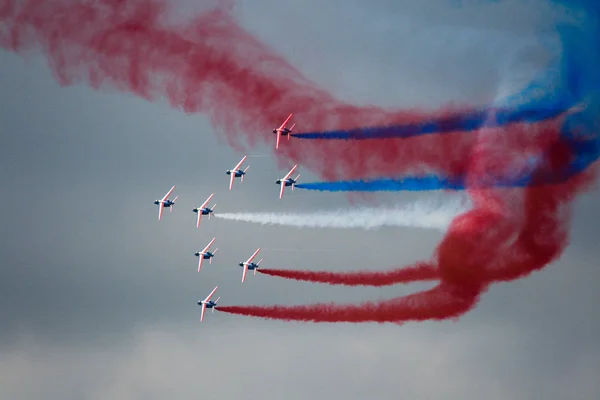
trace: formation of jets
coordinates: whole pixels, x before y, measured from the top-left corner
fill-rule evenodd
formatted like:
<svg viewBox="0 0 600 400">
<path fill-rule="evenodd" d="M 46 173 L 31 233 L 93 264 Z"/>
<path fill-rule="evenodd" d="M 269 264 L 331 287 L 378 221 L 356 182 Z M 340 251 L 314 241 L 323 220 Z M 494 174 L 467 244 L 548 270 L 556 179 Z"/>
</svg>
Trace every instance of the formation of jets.
<svg viewBox="0 0 600 400">
<path fill-rule="evenodd" d="M 164 208 L 168 208 L 172 211 L 179 196 L 169 199 L 177 186 L 172 186 L 170 190 L 160 199 L 154 201 L 154 205 L 158 205 L 158 221 L 162 219 Z M 226 175 L 229 175 L 229 190 L 232 190 L 235 178 L 239 178 L 242 184 L 244 180 L 244 176 L 248 173 L 249 165 L 245 169 L 241 169 L 248 156 L 244 156 L 235 167 L 226 171 Z M 286 187 L 291 187 L 293 191 L 300 176 L 299 174 L 294 178 L 291 177 L 299 165 L 294 165 L 288 173 L 282 178 L 276 180 L 276 184 L 280 186 L 279 198 L 282 199 Z M 258 248 L 246 261 L 239 262 L 239 266 L 242 267 L 242 274 L 241 283 L 245 282 L 247 273 L 250 269 L 255 275 L 263 259 L 256 262 L 254 260 L 262 249 Z M 216 204 L 211 207 L 207 206 L 215 194 L 213 192 L 202 204 L 192 210 L 196 215 L 196 227 L 199 228 L 203 216 L 207 215 L 209 219 L 214 212 Z M 204 260 L 208 260 L 210 265 L 218 249 L 209 250 L 216 240 L 214 237 L 203 249 L 195 252 L 194 254 L 198 259 L 198 272 L 201 271 Z M 207 308 L 215 310 L 220 297 L 213 301 L 211 299 L 219 287 L 217 285 L 206 298 L 197 303 L 201 308 L 201 320 L 202 322 Z M 276 149 L 280 148 L 279 147 L 281 135 L 286 135 L 290 140 L 290 134 L 296 123 L 288 128 L 287 125 L 292 117 L 291 113 L 280 126 L 272 131 L 277 135 L 276 142 Z"/>
</svg>

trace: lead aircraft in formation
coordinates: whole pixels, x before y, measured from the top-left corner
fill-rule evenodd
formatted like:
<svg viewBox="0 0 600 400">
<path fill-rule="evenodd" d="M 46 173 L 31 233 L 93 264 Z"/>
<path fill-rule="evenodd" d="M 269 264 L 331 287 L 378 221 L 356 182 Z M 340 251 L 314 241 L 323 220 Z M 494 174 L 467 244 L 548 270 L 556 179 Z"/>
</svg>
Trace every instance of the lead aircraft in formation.
<svg viewBox="0 0 600 400">
<path fill-rule="evenodd" d="M 153 201 L 158 207 L 158 220 L 161 220 L 164 208 L 169 208 L 171 212 L 179 196 L 177 196 L 171 200 L 169 198 L 177 186 L 173 186 L 161 199 Z M 299 174 L 294 178 L 290 178 L 299 165 L 294 165 L 290 171 L 282 178 L 276 180 L 276 184 L 280 185 L 280 192 L 279 199 L 283 197 L 285 187 L 291 186 L 293 191 L 300 176 Z M 257 263 L 253 261 L 261 250 L 259 247 L 246 261 L 238 263 L 243 269 L 241 283 L 245 281 L 248 270 L 254 271 L 254 276 L 263 259 L 260 259 Z M 226 174 L 230 176 L 229 190 L 232 190 L 233 185 L 235 178 L 241 178 L 242 183 L 249 168 L 249 166 L 242 170 L 241 168 L 248 156 L 244 156 L 234 168 L 226 171 Z M 216 204 L 208 208 L 208 204 L 215 194 L 213 192 L 201 205 L 191 210 L 197 214 L 196 228 L 200 226 L 202 215 L 208 215 L 209 220 L 214 211 Z M 213 252 L 209 250 L 217 238 L 213 238 L 203 250 L 193 253 L 199 258 L 198 263 L 198 272 L 201 271 L 203 260 L 208 259 L 210 265 L 218 249 L 217 247 Z M 202 307 L 200 320 L 203 321 L 207 307 L 212 309 L 213 314 L 220 297 L 213 301 L 211 299 L 219 287 L 217 285 L 205 299 L 197 302 L 198 305 Z M 279 147 L 281 135 L 286 135 L 290 140 L 290 134 L 295 126 L 295 123 L 288 128 L 287 125 L 293 115 L 291 113 L 280 126 L 272 131 L 277 135 L 276 144 L 276 149 L 280 148 Z"/>
<path fill-rule="evenodd" d="M 273 130 L 272 132 L 277 135 L 276 138 L 276 149 L 280 148 L 279 147 L 281 136 L 282 134 L 287 135 L 287 139 L 290 140 L 290 134 L 296 124 L 294 123 L 291 127 L 287 128 L 286 126 L 293 114 L 290 114 L 286 119 L 278 128 L 274 129 Z"/>
</svg>

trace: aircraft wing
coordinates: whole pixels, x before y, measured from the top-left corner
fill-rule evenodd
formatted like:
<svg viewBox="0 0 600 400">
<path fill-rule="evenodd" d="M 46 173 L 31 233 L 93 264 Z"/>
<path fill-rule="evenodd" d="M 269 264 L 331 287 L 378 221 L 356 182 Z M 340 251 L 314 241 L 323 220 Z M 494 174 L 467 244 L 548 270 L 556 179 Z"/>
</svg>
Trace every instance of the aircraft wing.
<svg viewBox="0 0 600 400">
<path fill-rule="evenodd" d="M 282 199 L 284 193 L 285 187 L 285 181 L 282 180 L 280 184 L 280 193 L 279 198 Z"/>
<path fill-rule="evenodd" d="M 204 259 L 204 254 L 200 253 L 199 257 L 198 266 L 198 272 L 200 272 L 202 267 L 203 257 Z"/>
<path fill-rule="evenodd" d="M 201 209 L 205 208 L 211 199 L 214 195 L 214 193 L 212 193 L 207 199 L 199 208 Z"/>
<path fill-rule="evenodd" d="M 239 169 L 245 160 L 246 160 L 247 156 L 244 156 L 241 160 L 233 169 L 235 171 Z"/>
<path fill-rule="evenodd" d="M 197 214 L 198 214 L 197 217 L 197 227 L 198 229 L 201 221 L 202 213 L 201 209 L 200 209 Z"/>
<path fill-rule="evenodd" d="M 251 263 L 254 258 L 256 257 L 259 252 L 260 252 L 261 248 L 258 248 L 254 253 L 246 262 L 247 263 Z"/>
<path fill-rule="evenodd" d="M 204 302 L 208 302 L 210 299 L 214 294 L 217 291 L 218 287 L 217 285 L 213 290 L 204 300 Z"/>
<path fill-rule="evenodd" d="M 171 194 L 172 193 L 176 186 L 173 186 L 161 200 L 161 202 L 164 202 Z"/>
<path fill-rule="evenodd" d="M 242 284 L 245 280 L 248 269 L 248 265 L 246 264 L 244 264 L 243 270 L 242 281 L 241 280 Z"/>
<path fill-rule="evenodd" d="M 280 130 L 284 129 L 286 125 L 291 118 L 293 114 L 290 114 L 287 118 L 278 129 L 279 130 Z"/>
<path fill-rule="evenodd" d="M 291 177 L 291 176 L 296 169 L 297 168 L 297 164 L 292 167 L 292 168 L 288 173 L 282 180 L 286 180 Z"/>
<path fill-rule="evenodd" d="M 276 145 L 276 149 L 278 149 L 280 141 L 281 135 L 281 131 L 279 130 L 277 130 Z"/>
<path fill-rule="evenodd" d="M 160 202 L 158 205 L 159 208 L 158 213 L 158 220 L 161 220 L 164 208 L 164 203 Z"/>
<path fill-rule="evenodd" d="M 202 250 L 202 254 L 203 253 L 207 252 L 211 245 L 213 244 L 216 239 L 217 238 L 213 238 L 209 244 Z"/>
<path fill-rule="evenodd" d="M 235 172 L 232 172 L 230 175 L 230 182 L 229 189 L 231 192 L 232 188 L 234 182 L 235 176 Z"/>
<path fill-rule="evenodd" d="M 202 305 L 201 314 L 201 321 L 203 321 L 205 313 L 206 308 L 206 304 L 203 303 Z"/>
</svg>

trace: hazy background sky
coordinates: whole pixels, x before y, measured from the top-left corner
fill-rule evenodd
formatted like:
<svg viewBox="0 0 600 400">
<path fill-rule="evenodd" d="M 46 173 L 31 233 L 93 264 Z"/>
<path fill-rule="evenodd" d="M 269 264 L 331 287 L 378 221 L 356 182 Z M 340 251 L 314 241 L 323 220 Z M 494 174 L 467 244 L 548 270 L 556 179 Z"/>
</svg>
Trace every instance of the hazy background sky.
<svg viewBox="0 0 600 400">
<path fill-rule="evenodd" d="M 304 399 L 308 398 L 381 399 L 596 399 L 600 390 L 600 335 L 597 206 L 600 194 L 596 189 L 576 200 L 571 245 L 559 261 L 522 281 L 495 286 L 483 297 L 480 305 L 457 322 L 408 324 L 404 326 L 332 324 L 318 325 L 258 320 L 214 312 L 200 325 L 198 302 L 218 283 L 222 304 L 299 304 L 325 301 L 356 302 L 411 293 L 430 285 L 419 284 L 386 288 L 339 288 L 282 280 L 258 274 L 240 285 L 241 268 L 236 265 L 262 246 L 263 267 L 344 270 L 391 268 L 428 258 L 444 233 L 417 229 L 384 229 L 376 231 L 267 227 L 213 219 L 196 230 L 193 209 L 214 192 L 219 211 L 308 211 L 347 206 L 346 196 L 295 191 L 279 202 L 275 179 L 286 173 L 269 157 L 249 157 L 249 175 L 229 193 L 226 172 L 242 158 L 217 137 L 203 115 L 186 115 L 161 102 L 151 104 L 128 94 L 109 90 L 95 91 L 83 85 L 60 88 L 42 56 L 0 53 L 0 182 L 2 189 L 0 240 L 0 399 L 190 399 Z M 472 5 L 458 10 L 445 1 L 394 1 L 304 0 L 275 2 L 258 0 L 241 2 L 236 12 L 244 26 L 296 65 L 305 74 L 343 99 L 361 104 L 434 107 L 455 100 L 480 104 L 518 89 L 548 56 L 535 35 L 549 30 L 554 14 L 544 1 L 507 1 L 500 5 Z M 174 210 L 158 222 L 154 202 L 173 185 L 180 198 Z M 195 253 L 215 237 L 219 253 L 198 275 Z M 181 14 L 197 8 L 196 2 L 182 1 L 176 3 Z M 402 193 L 385 197 L 399 203 L 416 198 Z M 269 155 L 271 147 L 258 149 L 249 155 Z M 315 177 L 300 169 L 304 181 Z"/>
</svg>

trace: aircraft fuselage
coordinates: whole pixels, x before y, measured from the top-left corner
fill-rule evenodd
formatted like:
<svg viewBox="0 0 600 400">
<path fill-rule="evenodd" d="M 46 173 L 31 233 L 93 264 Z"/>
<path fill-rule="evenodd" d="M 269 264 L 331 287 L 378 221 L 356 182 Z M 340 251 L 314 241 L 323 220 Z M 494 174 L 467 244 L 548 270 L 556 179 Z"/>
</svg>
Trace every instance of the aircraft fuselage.
<svg viewBox="0 0 600 400">
<path fill-rule="evenodd" d="M 175 203 L 169 200 L 168 200 L 163 203 L 163 207 L 169 207 Z M 155 200 L 154 203 L 156 205 L 158 205 L 162 202 L 159 200 Z"/>
<path fill-rule="evenodd" d="M 234 176 L 237 177 L 242 177 L 240 176 L 245 175 L 245 172 L 240 170 L 233 171 L 229 170 L 225 172 L 227 175 L 231 175 L 232 172 L 234 172 Z"/>
<path fill-rule="evenodd" d="M 249 265 L 248 263 L 248 268 L 249 270 L 253 270 L 259 267 L 258 265 L 254 263 L 250 263 Z M 244 263 L 242 262 L 240 263 L 239 264 L 240 267 L 244 267 Z"/>
<path fill-rule="evenodd" d="M 296 183 L 294 180 L 289 179 L 289 180 L 284 181 L 284 186 L 288 187 Z M 276 182 L 277 185 L 280 185 L 282 181 L 281 179 L 278 179 Z"/>
<path fill-rule="evenodd" d="M 216 306 L 217 304 L 211 300 L 212 301 L 210 301 L 206 303 L 204 304 L 206 304 L 206 308 L 212 308 Z M 201 306 L 203 303 L 202 301 L 198 301 L 197 305 Z"/>
</svg>

